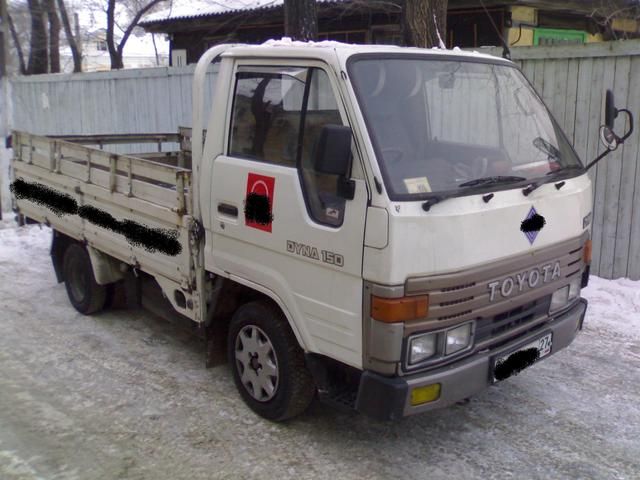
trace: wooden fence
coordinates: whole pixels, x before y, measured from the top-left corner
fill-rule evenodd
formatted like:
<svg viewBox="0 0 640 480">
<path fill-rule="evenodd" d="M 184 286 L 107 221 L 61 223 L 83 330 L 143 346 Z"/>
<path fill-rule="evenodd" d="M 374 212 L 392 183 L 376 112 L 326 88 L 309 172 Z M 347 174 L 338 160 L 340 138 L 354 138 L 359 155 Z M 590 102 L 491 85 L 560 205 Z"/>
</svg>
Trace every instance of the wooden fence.
<svg viewBox="0 0 640 480">
<path fill-rule="evenodd" d="M 14 127 L 38 134 L 68 134 L 176 132 L 178 125 L 191 125 L 191 86 L 193 66 L 181 68 L 164 68 L 72 75 L 47 75 L 17 78 L 13 83 Z M 598 132 L 602 119 L 604 91 L 608 88 L 614 89 L 617 106 L 629 108 L 640 122 L 640 40 L 557 47 L 519 47 L 512 50 L 513 60 L 519 63 L 564 129 L 583 161 L 588 162 L 601 151 Z M 605 278 L 627 277 L 640 280 L 640 124 L 628 143 L 601 162 L 591 173 L 594 184 L 593 235 L 593 254 L 592 273 Z M 626 126 L 621 116 L 615 127 L 621 133 Z M 490 49 L 491 53 L 499 56 L 501 49 Z M 206 104 L 210 104 L 211 88 Z"/>
<path fill-rule="evenodd" d="M 603 121 L 604 91 L 609 88 L 614 91 L 616 103 L 619 108 L 627 108 L 633 112 L 636 120 L 636 130 L 623 146 L 600 162 L 590 173 L 594 186 L 593 228 L 592 232 L 593 248 L 592 273 L 605 278 L 627 277 L 635 280 L 640 279 L 640 124 L 640 40 L 588 44 L 583 46 L 541 47 L 522 47 L 513 49 L 512 56 L 538 91 L 572 142 L 579 155 L 586 164 L 604 150 L 599 140 L 599 128 Z M 616 123 L 616 132 L 621 133 L 626 131 L 625 115 L 621 114 Z M 495 49 L 490 52 L 498 56 L 502 50 Z"/>
</svg>

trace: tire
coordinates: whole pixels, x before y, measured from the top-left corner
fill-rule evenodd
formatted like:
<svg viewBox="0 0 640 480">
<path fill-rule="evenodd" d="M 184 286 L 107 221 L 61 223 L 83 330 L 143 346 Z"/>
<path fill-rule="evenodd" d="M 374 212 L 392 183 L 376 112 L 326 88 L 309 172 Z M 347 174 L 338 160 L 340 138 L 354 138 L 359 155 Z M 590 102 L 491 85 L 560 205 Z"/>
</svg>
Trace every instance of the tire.
<svg viewBox="0 0 640 480">
<path fill-rule="evenodd" d="M 87 315 L 98 312 L 104 308 L 107 300 L 107 287 L 96 283 L 89 255 L 85 248 L 77 243 L 72 243 L 65 251 L 63 262 L 63 272 L 65 284 L 68 296 L 71 303 L 78 312 Z"/>
<path fill-rule="evenodd" d="M 263 302 L 251 302 L 240 307 L 233 316 L 229 328 L 227 346 L 227 353 L 236 386 L 245 403 L 256 413 L 264 418 L 274 421 L 281 421 L 292 418 L 304 412 L 314 398 L 316 390 L 312 377 L 305 364 L 304 354 L 282 313 L 275 307 Z"/>
</svg>

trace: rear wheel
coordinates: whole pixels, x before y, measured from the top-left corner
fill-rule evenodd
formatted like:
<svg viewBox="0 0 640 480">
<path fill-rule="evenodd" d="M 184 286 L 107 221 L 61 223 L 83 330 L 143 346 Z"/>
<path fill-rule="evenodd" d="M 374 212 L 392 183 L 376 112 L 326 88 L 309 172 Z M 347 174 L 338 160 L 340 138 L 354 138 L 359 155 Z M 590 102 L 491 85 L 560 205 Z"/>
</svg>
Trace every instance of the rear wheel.
<svg viewBox="0 0 640 480">
<path fill-rule="evenodd" d="M 63 264 L 63 272 L 65 284 L 69 299 L 71 303 L 78 312 L 86 315 L 98 312 L 104 308 L 107 297 L 107 287 L 96 283 L 89 255 L 85 248 L 78 244 L 74 243 L 67 248 L 64 255 Z"/>
<path fill-rule="evenodd" d="M 311 376 L 305 365 L 304 354 L 287 322 L 277 308 L 262 302 L 251 302 L 239 308 L 234 315 L 229 328 L 227 347 L 228 357 L 236 385 L 245 403 L 256 413 L 269 420 L 280 421 L 296 416 L 304 412 L 314 398 L 315 386 Z"/>
</svg>

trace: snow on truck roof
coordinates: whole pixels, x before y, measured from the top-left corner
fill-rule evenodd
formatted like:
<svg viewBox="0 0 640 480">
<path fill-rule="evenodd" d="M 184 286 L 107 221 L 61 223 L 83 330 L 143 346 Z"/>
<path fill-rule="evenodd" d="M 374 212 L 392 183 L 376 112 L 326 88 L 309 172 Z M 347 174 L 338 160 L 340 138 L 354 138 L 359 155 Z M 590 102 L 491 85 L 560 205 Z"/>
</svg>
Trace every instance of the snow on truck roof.
<svg viewBox="0 0 640 480">
<path fill-rule="evenodd" d="M 263 53 L 266 48 L 280 48 L 299 52 L 302 51 L 308 52 L 316 49 L 322 49 L 339 50 L 345 57 L 357 53 L 418 53 L 428 55 L 437 55 L 456 56 L 469 58 L 497 60 L 507 63 L 511 63 L 509 60 L 476 51 L 471 51 L 463 50 L 458 47 L 451 49 L 446 49 L 435 47 L 429 49 L 413 47 L 402 47 L 393 45 L 365 44 L 351 44 L 328 40 L 315 42 L 313 41 L 306 42 L 300 41 L 295 41 L 288 37 L 284 37 L 280 39 L 270 39 L 259 45 L 239 44 L 229 51 L 232 56 L 234 50 L 238 53 Z"/>
</svg>

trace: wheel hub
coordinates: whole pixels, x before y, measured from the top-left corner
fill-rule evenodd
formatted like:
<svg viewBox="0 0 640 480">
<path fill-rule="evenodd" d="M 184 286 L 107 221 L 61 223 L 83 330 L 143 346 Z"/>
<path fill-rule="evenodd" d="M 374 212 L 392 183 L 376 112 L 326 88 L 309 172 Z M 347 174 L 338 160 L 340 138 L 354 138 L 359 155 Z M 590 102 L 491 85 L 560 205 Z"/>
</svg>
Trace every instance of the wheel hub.
<svg viewBox="0 0 640 480">
<path fill-rule="evenodd" d="M 279 373 L 277 357 L 272 343 L 263 330 L 254 325 L 246 325 L 237 334 L 234 347 L 235 352 L 236 366 L 242 384 L 248 393 L 256 400 L 262 402 L 267 402 L 275 396 L 279 383 Z"/>
<path fill-rule="evenodd" d="M 257 372 L 262 366 L 259 361 L 259 357 L 258 353 L 254 352 L 253 353 L 249 353 L 250 358 L 251 358 L 250 362 L 250 366 L 253 370 Z"/>
</svg>

